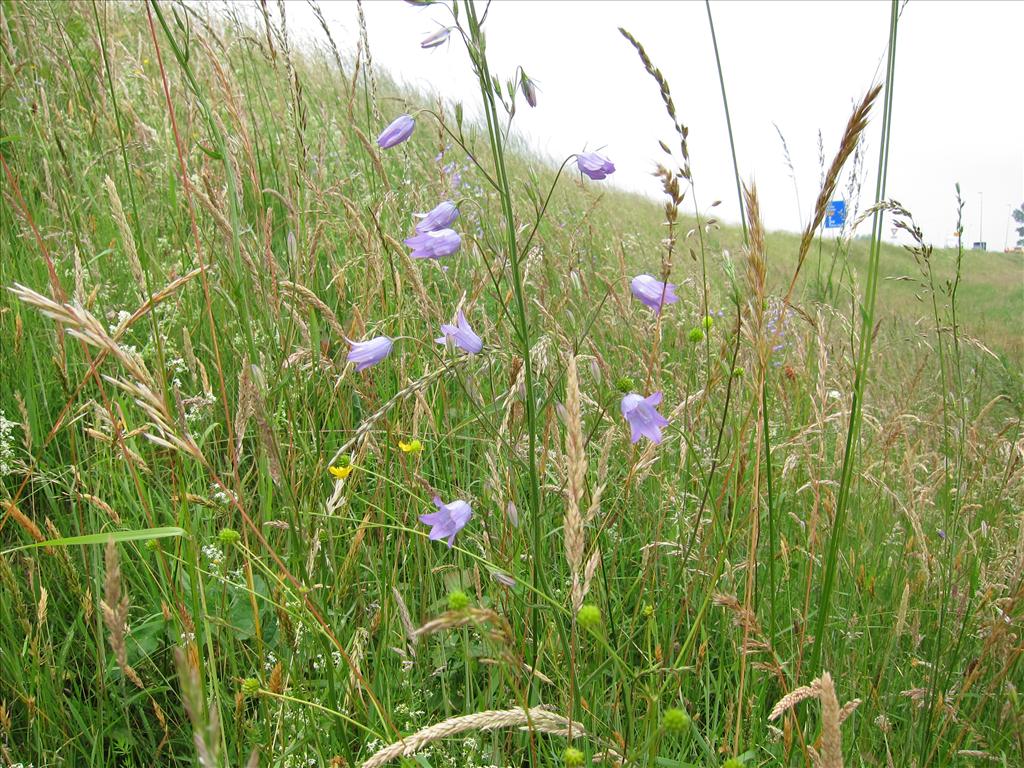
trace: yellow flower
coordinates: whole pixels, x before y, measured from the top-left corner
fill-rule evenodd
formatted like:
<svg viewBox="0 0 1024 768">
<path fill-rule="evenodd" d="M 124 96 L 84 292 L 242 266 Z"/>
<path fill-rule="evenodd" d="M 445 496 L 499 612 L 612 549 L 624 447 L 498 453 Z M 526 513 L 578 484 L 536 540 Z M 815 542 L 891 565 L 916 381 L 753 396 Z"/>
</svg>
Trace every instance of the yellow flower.
<svg viewBox="0 0 1024 768">
<path fill-rule="evenodd" d="M 329 467 L 329 471 L 335 478 L 344 479 L 351 473 L 354 467 L 351 463 L 346 466 L 333 466 Z"/>
<path fill-rule="evenodd" d="M 398 444 L 401 450 L 405 453 L 417 453 L 423 450 L 423 445 L 419 439 L 414 438 L 410 441 L 406 442 L 399 440 Z"/>
</svg>

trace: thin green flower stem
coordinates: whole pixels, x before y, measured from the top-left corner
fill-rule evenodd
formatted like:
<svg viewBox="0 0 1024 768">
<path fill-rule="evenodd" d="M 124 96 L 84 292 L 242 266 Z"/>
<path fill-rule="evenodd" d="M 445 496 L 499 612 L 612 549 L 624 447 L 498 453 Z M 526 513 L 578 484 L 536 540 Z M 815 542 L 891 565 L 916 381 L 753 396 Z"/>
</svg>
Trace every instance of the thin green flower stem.
<svg viewBox="0 0 1024 768">
<path fill-rule="evenodd" d="M 310 700 L 289 696 L 285 694 L 275 693 L 260 687 L 257 696 L 271 698 L 315 709 L 338 718 L 351 725 L 362 730 L 375 739 L 383 739 L 384 735 L 339 711 Z"/>
<path fill-rule="evenodd" d="M 769 623 L 769 639 L 774 640 L 776 625 L 776 603 L 775 565 L 777 560 L 775 526 L 775 502 L 772 478 L 771 447 L 768 413 L 767 370 L 763 370 L 761 378 L 761 392 L 762 428 L 766 467 L 767 510 L 769 545 L 770 552 L 768 561 L 770 614 Z M 732 126 L 718 46 L 709 0 L 705 0 L 706 8 L 712 40 L 726 121 L 734 172 L 744 244 L 749 246 L 749 238 Z"/>
<path fill-rule="evenodd" d="M 835 514 L 823 579 L 809 670 L 814 674 L 820 670 L 840 548 L 851 489 L 856 449 L 859 441 L 863 402 L 874 331 L 874 314 L 879 272 L 883 211 L 877 208 L 874 214 L 866 287 L 861 313 L 862 319 L 859 352 L 857 360 L 850 416 Z M 891 133 L 893 86 L 898 15 L 898 0 L 892 0 L 885 86 L 884 107 L 875 200 L 876 206 L 884 200 Z"/>
<path fill-rule="evenodd" d="M 473 46 L 468 47 L 474 60 L 483 98 L 500 199 L 506 227 L 506 241 L 511 272 L 519 339 L 523 360 L 526 417 L 528 434 L 528 503 L 531 514 L 533 553 L 532 566 L 534 592 L 546 592 L 547 588 L 540 561 L 542 548 L 541 527 L 542 504 L 536 454 L 537 450 L 537 418 L 531 354 L 531 343 L 521 266 L 517 241 L 511 193 L 499 130 L 499 124 L 484 47 L 483 37 L 473 0 L 467 0 L 464 6 L 467 10 Z M 531 629 L 533 637 L 533 665 L 537 666 L 540 643 L 540 615 L 536 607 L 531 606 Z M 531 675 L 529 688 L 533 690 L 533 679 Z M 473 54 L 474 46 L 478 52 L 478 57 Z"/>
<path fill-rule="evenodd" d="M 949 355 L 952 359 L 947 362 L 942 324 L 931 262 L 926 262 L 936 334 L 942 390 L 943 450 L 944 481 L 945 485 L 943 529 L 946 533 L 939 565 L 942 571 L 943 599 L 940 606 L 938 631 L 931 656 L 931 676 L 927 701 L 929 708 L 922 731 L 921 755 L 925 755 L 928 737 L 931 732 L 935 703 L 940 691 L 948 689 L 955 669 L 966 621 L 961 624 L 961 635 L 953 645 L 944 681 L 941 686 L 939 679 L 942 666 L 942 652 L 946 645 L 943 641 L 948 616 L 955 559 L 954 545 L 959 539 L 959 526 L 962 509 L 962 477 L 964 461 L 964 440 L 957 440 L 956 460 L 951 468 L 950 429 L 950 410 L 953 406 L 959 417 L 957 427 L 960 435 L 965 434 L 967 428 L 965 411 L 963 407 L 963 385 L 956 314 L 956 292 L 961 276 L 963 249 L 962 234 L 959 234 L 955 280 L 949 288 L 951 320 L 953 343 Z M 954 369 L 956 373 L 956 389 L 950 395 Z M 929 759 L 938 747 L 938 735 L 929 754 Z M 971 612 L 971 600 L 964 608 L 965 616 Z M 957 231 L 962 233 L 962 221 L 958 220 Z M 956 191 L 959 199 L 959 184 Z"/>
<path fill-rule="evenodd" d="M 705 481 L 700 506 L 690 533 L 685 551 L 681 562 L 688 562 L 700 527 L 699 522 L 702 517 L 710 495 L 712 480 L 720 462 L 720 451 L 725 431 L 733 390 L 734 374 L 741 341 L 742 320 L 741 307 L 737 304 L 737 311 L 735 331 L 735 340 L 726 387 L 725 401 L 717 433 L 712 463 Z"/>
<path fill-rule="evenodd" d="M 744 244 L 748 244 L 748 232 L 737 160 L 733 133 L 729 108 L 725 90 L 724 79 L 714 25 L 709 0 L 705 0 L 706 7 L 719 79 L 726 122 L 734 171 L 739 208 L 740 220 L 742 227 Z"/>
</svg>

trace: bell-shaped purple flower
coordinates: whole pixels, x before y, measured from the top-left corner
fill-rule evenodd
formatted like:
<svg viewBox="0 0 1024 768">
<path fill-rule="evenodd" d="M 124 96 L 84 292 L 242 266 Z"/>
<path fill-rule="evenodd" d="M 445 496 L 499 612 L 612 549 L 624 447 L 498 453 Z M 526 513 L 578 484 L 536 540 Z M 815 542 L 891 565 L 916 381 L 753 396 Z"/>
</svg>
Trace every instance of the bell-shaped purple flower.
<svg viewBox="0 0 1024 768">
<path fill-rule="evenodd" d="M 663 282 L 648 274 L 642 274 L 633 278 L 630 285 L 633 295 L 652 310 L 655 314 L 659 314 L 664 304 L 674 303 L 679 300 L 675 293 L 675 284 Z"/>
<path fill-rule="evenodd" d="M 378 145 L 383 149 L 388 149 L 407 140 L 413 133 L 415 126 L 415 120 L 410 115 L 404 114 L 397 118 L 389 125 L 384 130 L 379 136 L 377 140 Z"/>
<path fill-rule="evenodd" d="M 429 534 L 429 540 L 438 540 L 447 539 L 448 548 L 452 547 L 456 535 L 468 522 L 473 514 L 469 503 L 463 500 L 455 500 L 445 505 L 439 497 L 434 496 L 433 501 L 439 511 L 419 516 L 419 521 L 432 527 Z"/>
<path fill-rule="evenodd" d="M 452 28 L 444 27 L 430 35 L 421 42 L 421 48 L 426 49 L 434 48 L 439 46 L 448 40 Z"/>
<path fill-rule="evenodd" d="M 415 231 L 421 234 L 426 232 L 449 228 L 459 215 L 459 210 L 451 201 L 444 201 L 429 212 L 425 214 L 414 214 L 421 219 L 415 226 Z"/>
<path fill-rule="evenodd" d="M 415 259 L 436 259 L 453 254 L 458 251 L 461 244 L 461 236 L 453 230 L 448 228 L 433 231 L 423 232 L 405 239 L 404 243 L 413 249 L 410 256 Z"/>
<path fill-rule="evenodd" d="M 576 156 L 577 164 L 579 171 L 593 180 L 602 180 L 615 171 L 615 165 L 599 154 L 592 152 L 579 154 Z"/>
<path fill-rule="evenodd" d="M 662 402 L 662 392 L 656 392 L 646 398 L 636 393 L 630 393 L 624 396 L 621 402 L 620 409 L 631 430 L 631 442 L 635 444 L 639 441 L 641 437 L 646 437 L 656 444 L 662 441 L 661 429 L 670 423 L 656 411 L 656 406 Z"/>
<path fill-rule="evenodd" d="M 470 354 L 477 354 L 482 350 L 483 344 L 481 339 L 471 328 L 461 308 L 457 314 L 456 324 L 442 324 L 441 329 L 443 336 L 435 340 L 438 344 L 446 344 L 450 341 L 457 347 Z"/>
<path fill-rule="evenodd" d="M 393 344 L 393 340 L 386 336 L 379 336 L 366 341 L 358 342 L 349 340 L 350 349 L 347 360 L 356 364 L 356 370 L 361 371 L 382 361 L 390 354 Z"/>
</svg>

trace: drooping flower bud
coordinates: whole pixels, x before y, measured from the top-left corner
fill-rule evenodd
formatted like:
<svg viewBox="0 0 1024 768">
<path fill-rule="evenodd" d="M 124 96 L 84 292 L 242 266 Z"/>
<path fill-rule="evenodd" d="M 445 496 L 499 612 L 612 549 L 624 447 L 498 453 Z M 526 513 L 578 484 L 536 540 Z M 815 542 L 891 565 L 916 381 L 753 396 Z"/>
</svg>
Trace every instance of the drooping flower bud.
<svg viewBox="0 0 1024 768">
<path fill-rule="evenodd" d="M 421 42 L 421 48 L 428 49 L 438 47 L 448 40 L 452 28 L 444 27 L 430 35 Z"/>
<path fill-rule="evenodd" d="M 409 115 L 403 114 L 390 123 L 379 136 L 377 140 L 378 145 L 383 149 L 388 149 L 407 140 L 413 133 L 415 126 L 415 120 Z"/>
<path fill-rule="evenodd" d="M 521 76 L 520 85 L 521 91 L 523 95 L 530 107 L 537 107 L 537 93 L 535 84 L 524 72 Z"/>
</svg>

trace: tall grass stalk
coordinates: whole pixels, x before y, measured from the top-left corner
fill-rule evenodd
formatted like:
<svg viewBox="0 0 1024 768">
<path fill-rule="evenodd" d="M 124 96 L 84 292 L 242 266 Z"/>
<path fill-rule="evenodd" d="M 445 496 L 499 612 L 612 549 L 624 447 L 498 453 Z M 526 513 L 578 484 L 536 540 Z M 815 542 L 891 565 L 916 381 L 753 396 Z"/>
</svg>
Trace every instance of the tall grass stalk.
<svg viewBox="0 0 1024 768">
<path fill-rule="evenodd" d="M 879 276 L 879 267 L 884 211 L 877 208 L 874 213 L 869 257 L 864 296 L 860 306 L 860 336 L 848 426 L 835 511 L 822 578 L 810 665 L 810 671 L 815 672 L 820 669 L 825 645 L 839 554 L 845 531 L 845 518 L 849 504 L 861 428 L 863 403 L 867 386 L 868 369 L 875 330 L 875 308 Z M 891 0 L 890 23 L 879 156 L 875 196 L 876 206 L 884 201 L 891 135 L 897 28 L 899 16 L 898 0 Z"/>
<path fill-rule="evenodd" d="M 494 176 L 500 201 L 504 225 L 506 258 L 510 268 L 515 307 L 516 330 L 523 365 L 526 420 L 528 439 L 528 497 L 533 550 L 531 566 L 534 592 L 546 592 L 543 538 L 544 515 L 537 460 L 539 426 L 532 356 L 532 338 L 527 308 L 526 289 L 521 261 L 527 255 L 520 252 L 517 242 L 517 230 L 510 182 L 506 166 L 504 138 L 497 109 L 494 90 L 496 86 L 488 67 L 485 37 L 474 0 L 464 0 L 463 6 L 467 14 L 469 32 L 468 47 L 479 82 L 494 167 Z M 533 663 L 537 664 L 540 651 L 540 611 L 531 607 L 531 619 L 533 642 Z"/>
</svg>

